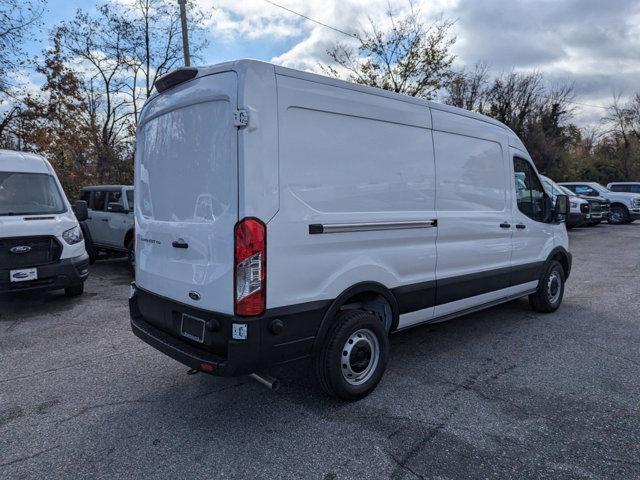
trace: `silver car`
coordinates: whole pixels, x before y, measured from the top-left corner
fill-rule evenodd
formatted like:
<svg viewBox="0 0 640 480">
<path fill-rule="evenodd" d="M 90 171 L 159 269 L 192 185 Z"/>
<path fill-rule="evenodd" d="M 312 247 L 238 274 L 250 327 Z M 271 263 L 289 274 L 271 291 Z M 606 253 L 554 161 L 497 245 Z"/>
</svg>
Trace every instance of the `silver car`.
<svg viewBox="0 0 640 480">
<path fill-rule="evenodd" d="M 92 264 L 100 254 L 110 256 L 127 255 L 131 266 L 135 266 L 134 241 L 134 216 L 133 212 L 134 198 L 133 186 L 122 185 L 85 186 L 81 191 L 80 200 L 86 201 L 88 206 L 88 219 L 81 223 L 85 235 L 86 247 Z"/>
</svg>

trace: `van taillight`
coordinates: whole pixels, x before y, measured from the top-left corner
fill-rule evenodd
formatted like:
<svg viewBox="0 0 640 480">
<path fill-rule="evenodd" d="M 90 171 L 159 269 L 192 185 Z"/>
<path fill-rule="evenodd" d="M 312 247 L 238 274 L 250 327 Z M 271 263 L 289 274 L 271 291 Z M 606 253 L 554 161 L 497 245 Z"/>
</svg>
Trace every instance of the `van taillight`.
<svg viewBox="0 0 640 480">
<path fill-rule="evenodd" d="M 235 288 L 235 314 L 242 316 L 253 316 L 262 314 L 265 310 L 266 300 L 266 225 L 256 218 L 245 218 L 235 225 L 235 274 L 234 278 Z"/>
</svg>

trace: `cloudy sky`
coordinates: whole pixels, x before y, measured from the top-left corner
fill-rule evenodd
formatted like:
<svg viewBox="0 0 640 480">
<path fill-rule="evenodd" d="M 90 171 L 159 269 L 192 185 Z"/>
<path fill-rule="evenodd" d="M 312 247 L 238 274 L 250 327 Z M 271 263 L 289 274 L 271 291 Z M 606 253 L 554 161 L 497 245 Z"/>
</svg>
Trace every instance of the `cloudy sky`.
<svg viewBox="0 0 640 480">
<path fill-rule="evenodd" d="M 526 71 L 540 70 L 550 82 L 573 82 L 577 93 L 576 102 L 597 105 L 607 105 L 615 92 L 627 96 L 640 90 L 640 0 L 414 0 L 428 22 L 441 16 L 455 21 L 454 31 L 458 39 L 454 49 L 458 66 L 472 66 L 477 62 L 487 62 L 494 74 L 514 69 Z M 210 46 L 204 54 L 205 63 L 213 63 L 236 58 L 258 58 L 295 68 L 315 70 L 319 62 L 327 62 L 326 49 L 338 40 L 349 42 L 349 37 L 288 12 L 264 0 L 189 0 L 199 2 L 203 8 L 214 9 L 210 26 Z M 408 7 L 408 0 L 273 0 L 278 4 L 338 29 L 351 32 L 366 26 L 368 17 L 381 20 L 389 2 L 394 10 L 401 12 Z M 76 8 L 92 9 L 95 1 L 49 0 L 46 27 L 72 16 Z M 605 113 L 601 108 L 576 105 L 577 120 L 584 125 L 595 123 Z M 35 39 L 28 49 L 39 51 L 47 38 L 43 31 L 41 39 Z"/>
</svg>

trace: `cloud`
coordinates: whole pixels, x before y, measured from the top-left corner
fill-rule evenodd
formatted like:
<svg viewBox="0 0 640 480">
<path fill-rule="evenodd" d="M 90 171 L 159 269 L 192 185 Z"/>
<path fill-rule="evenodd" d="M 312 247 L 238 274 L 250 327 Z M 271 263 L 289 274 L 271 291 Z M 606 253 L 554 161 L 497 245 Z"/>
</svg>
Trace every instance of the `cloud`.
<svg viewBox="0 0 640 480">
<path fill-rule="evenodd" d="M 459 38 L 453 50 L 457 57 L 456 65 L 469 66 L 481 61 L 488 64 L 493 74 L 511 71 L 540 71 L 550 83 L 573 83 L 577 96 L 576 101 L 606 105 L 610 102 L 614 92 L 630 95 L 639 89 L 637 80 L 640 76 L 640 2 L 636 0 L 428 0 L 413 2 L 420 9 L 427 23 L 443 16 L 455 21 L 454 31 Z M 264 0 L 196 0 L 202 5 L 216 5 L 210 26 L 213 42 L 227 43 L 257 41 L 281 46 L 269 60 L 282 65 L 303 70 L 318 71 L 318 64 L 330 62 L 326 51 L 337 42 L 350 42 L 348 37 L 279 8 Z M 367 26 L 370 17 L 379 23 L 385 22 L 385 12 L 389 4 L 387 0 L 329 0 L 323 1 L 273 0 L 285 7 L 344 31 L 355 32 Z M 603 115 L 604 110 L 578 106 L 577 118 L 592 120 Z M 409 8 L 409 1 L 391 0 L 391 7 L 400 14 Z"/>
<path fill-rule="evenodd" d="M 614 91 L 628 95 L 639 89 L 640 64 L 640 3 L 636 0 L 541 0 L 528 2 L 508 0 L 461 0 L 450 13 L 458 19 L 457 25 L 459 37 L 456 50 L 462 63 L 472 64 L 478 61 L 486 61 L 495 73 L 513 69 L 525 71 L 541 71 L 547 80 L 556 83 L 572 83 L 580 101 L 605 105 L 610 103 Z"/>
</svg>

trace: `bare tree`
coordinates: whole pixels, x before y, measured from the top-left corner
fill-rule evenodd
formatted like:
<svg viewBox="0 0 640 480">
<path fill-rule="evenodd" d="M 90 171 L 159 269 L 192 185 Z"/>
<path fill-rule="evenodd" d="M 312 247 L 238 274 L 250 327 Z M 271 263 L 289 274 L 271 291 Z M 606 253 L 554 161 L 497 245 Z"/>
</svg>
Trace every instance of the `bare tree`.
<svg viewBox="0 0 640 480">
<path fill-rule="evenodd" d="M 607 114 L 603 119 L 610 137 L 609 150 L 610 156 L 616 158 L 621 165 L 622 173 L 626 179 L 631 177 L 632 170 L 639 170 L 640 164 L 640 94 L 636 94 L 629 102 L 625 103 L 622 100 L 620 94 L 614 94 L 614 98 L 608 109 Z"/>
<path fill-rule="evenodd" d="M 7 108 L 2 108 L 0 115 L 0 142 L 5 146 L 12 146 L 8 142 L 13 141 L 4 137 L 11 128 L 13 123 L 18 118 L 19 106 L 17 87 L 15 76 L 17 72 L 29 63 L 22 46 L 24 40 L 34 26 L 39 25 L 44 9 L 44 0 L 1 0 L 0 5 L 0 107 L 7 103 L 11 105 Z"/>
<path fill-rule="evenodd" d="M 356 49 L 345 43 L 338 43 L 326 52 L 336 65 L 321 65 L 322 70 L 329 75 L 339 78 L 346 72 L 346 79 L 357 83 L 381 88 L 403 94 L 425 98 L 432 98 L 438 90 L 445 86 L 453 75 L 452 66 L 454 56 L 450 51 L 457 38 L 450 33 L 453 21 L 442 19 L 430 25 L 426 25 L 422 20 L 420 11 L 412 6 L 406 15 L 399 17 L 389 8 L 386 13 L 389 27 L 384 29 L 370 17 L 367 30 L 354 34 L 358 44 Z"/>
<path fill-rule="evenodd" d="M 0 93 L 7 93 L 12 85 L 10 78 L 15 71 L 25 65 L 24 51 L 22 47 L 23 41 L 33 27 L 39 23 L 44 10 L 44 2 L 40 0 L 3 0 L 0 4 Z"/>
<path fill-rule="evenodd" d="M 129 22 L 124 22 L 108 3 L 98 6 L 98 14 L 94 17 L 81 10 L 77 11 L 75 17 L 57 27 L 56 32 L 66 53 L 75 60 L 80 62 L 77 68 L 84 71 L 85 79 L 84 88 L 89 110 L 93 115 L 89 120 L 96 123 L 97 129 L 92 129 L 98 136 L 94 138 L 97 160 L 97 176 L 100 181 L 109 176 L 110 170 L 117 168 L 118 151 L 127 147 L 126 143 L 130 141 L 130 123 L 131 112 L 125 92 L 128 65 L 127 48 L 133 35 L 133 25 Z"/>
<path fill-rule="evenodd" d="M 513 72 L 496 78 L 487 91 L 487 114 L 508 125 L 516 134 L 521 135 L 524 131 L 525 123 L 527 119 L 534 111 L 543 93 L 542 75 L 538 72 L 530 73 L 520 73 Z"/>
<path fill-rule="evenodd" d="M 176 67 L 182 59 L 183 55 L 181 37 L 179 10 L 175 1 L 165 0 L 136 0 L 129 6 L 122 7 L 119 13 L 122 22 L 131 24 L 133 34 L 129 39 L 126 56 L 130 77 L 127 84 L 135 123 L 137 124 L 138 114 L 138 105 L 149 97 L 152 92 L 154 84 L 158 77 Z M 192 56 L 198 59 L 200 52 L 207 46 L 208 41 L 204 34 L 206 21 L 211 14 L 199 8 L 193 1 L 186 5 L 190 31 Z"/>
<path fill-rule="evenodd" d="M 445 87 L 446 92 L 444 102 L 447 104 L 472 111 L 483 112 L 486 98 L 486 92 L 489 70 L 487 64 L 483 63 L 477 63 L 472 71 L 463 70 L 454 74 L 451 80 Z"/>
</svg>

